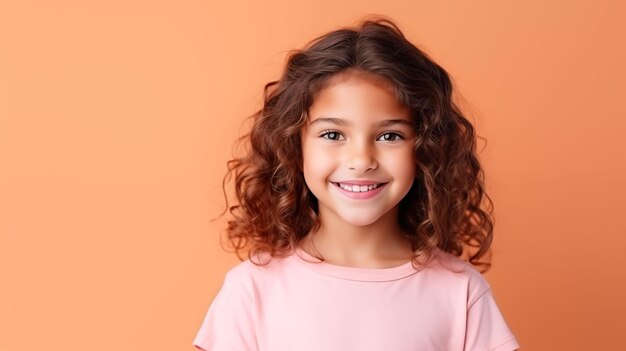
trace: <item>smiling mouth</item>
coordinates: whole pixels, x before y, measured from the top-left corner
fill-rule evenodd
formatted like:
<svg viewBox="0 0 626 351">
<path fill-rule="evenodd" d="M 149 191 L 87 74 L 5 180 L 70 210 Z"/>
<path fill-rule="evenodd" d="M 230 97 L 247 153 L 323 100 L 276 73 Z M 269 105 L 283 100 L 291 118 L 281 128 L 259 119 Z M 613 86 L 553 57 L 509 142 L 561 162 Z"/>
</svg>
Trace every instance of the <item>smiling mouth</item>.
<svg viewBox="0 0 626 351">
<path fill-rule="evenodd" d="M 381 183 L 366 185 L 354 185 L 330 182 L 334 185 L 344 190 L 356 193 L 372 191 L 373 190 L 383 186 L 387 184 L 388 183 Z"/>
</svg>

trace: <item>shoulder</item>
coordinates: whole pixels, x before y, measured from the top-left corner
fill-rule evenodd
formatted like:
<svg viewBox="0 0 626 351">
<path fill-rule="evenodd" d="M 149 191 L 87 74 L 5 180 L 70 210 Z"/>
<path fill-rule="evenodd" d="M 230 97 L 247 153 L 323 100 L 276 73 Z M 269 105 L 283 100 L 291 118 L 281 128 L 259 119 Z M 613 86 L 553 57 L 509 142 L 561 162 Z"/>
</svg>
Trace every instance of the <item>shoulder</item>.
<svg viewBox="0 0 626 351">
<path fill-rule="evenodd" d="M 490 285 L 486 278 L 470 263 L 450 253 L 444 251 L 437 248 L 434 253 L 434 259 L 430 266 L 432 272 L 440 278 L 444 280 L 447 285 L 453 285 L 458 289 L 465 289 L 467 294 L 468 306 L 470 306 L 484 294 L 490 290 Z"/>
<path fill-rule="evenodd" d="M 250 288 L 262 284 L 277 275 L 281 274 L 284 270 L 288 269 L 289 260 L 284 257 L 271 257 L 269 253 L 263 252 L 252 257 L 252 260 L 248 258 L 238 263 L 227 271 L 225 275 L 225 284 L 235 284 L 241 287 L 246 287 Z"/>
<path fill-rule="evenodd" d="M 287 257 L 273 257 L 267 252 L 259 252 L 259 253 L 238 263 L 230 269 L 227 273 L 236 276 L 241 276 L 254 275 L 266 273 L 279 269 L 287 263 Z"/>
</svg>

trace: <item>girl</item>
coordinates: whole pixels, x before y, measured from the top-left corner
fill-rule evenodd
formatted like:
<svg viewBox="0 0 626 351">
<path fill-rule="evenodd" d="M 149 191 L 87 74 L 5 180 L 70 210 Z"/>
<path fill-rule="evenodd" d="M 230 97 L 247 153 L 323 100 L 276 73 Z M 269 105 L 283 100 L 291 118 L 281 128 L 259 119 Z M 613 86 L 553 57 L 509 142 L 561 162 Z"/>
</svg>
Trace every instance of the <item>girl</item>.
<svg viewBox="0 0 626 351">
<path fill-rule="evenodd" d="M 241 262 L 225 274 L 224 283 L 214 299 L 192 344 L 199 350 L 323 351 L 370 350 L 516 350 L 519 346 L 497 306 L 487 281 L 474 266 L 481 266 L 485 272 L 491 264 L 478 260 L 489 252 L 493 230 L 492 203 L 484 191 L 483 174 L 476 155 L 474 129 L 452 100 L 452 84 L 447 72 L 407 40 L 398 27 L 389 19 L 364 20 L 357 28 L 343 28 L 314 39 L 305 50 L 292 51 L 281 79 L 266 85 L 264 107 L 254 115 L 254 126 L 241 140 L 249 141 L 249 154 L 230 161 L 224 184 L 234 172 L 238 205 L 228 207 L 233 217 L 226 230 Z M 250 250 L 245 262 L 238 252 L 246 247 Z M 490 206 L 487 211 L 480 207 L 484 198 Z"/>
</svg>

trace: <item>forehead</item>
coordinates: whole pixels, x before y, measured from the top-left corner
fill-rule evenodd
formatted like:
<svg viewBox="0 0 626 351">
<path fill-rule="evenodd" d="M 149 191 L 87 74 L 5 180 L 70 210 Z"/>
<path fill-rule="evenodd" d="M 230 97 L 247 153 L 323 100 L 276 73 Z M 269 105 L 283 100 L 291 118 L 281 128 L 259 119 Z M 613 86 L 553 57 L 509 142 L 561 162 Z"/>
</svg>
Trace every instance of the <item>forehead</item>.
<svg viewBox="0 0 626 351">
<path fill-rule="evenodd" d="M 398 100 L 390 83 L 383 78 L 371 74 L 359 72 L 352 72 L 333 77 L 327 86 L 316 95 L 313 103 L 309 109 L 309 123 L 320 117 L 332 117 L 358 121 L 373 121 L 390 118 L 410 120 L 410 110 Z"/>
</svg>

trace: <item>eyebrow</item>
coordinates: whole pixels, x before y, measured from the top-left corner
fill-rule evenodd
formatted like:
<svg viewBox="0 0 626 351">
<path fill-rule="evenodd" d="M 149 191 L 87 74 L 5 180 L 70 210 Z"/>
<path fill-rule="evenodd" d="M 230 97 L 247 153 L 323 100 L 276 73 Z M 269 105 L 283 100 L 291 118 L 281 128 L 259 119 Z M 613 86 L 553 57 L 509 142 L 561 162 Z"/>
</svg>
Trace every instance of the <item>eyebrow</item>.
<svg viewBox="0 0 626 351">
<path fill-rule="evenodd" d="M 312 125 L 319 122 L 325 122 L 341 126 L 348 126 L 352 123 L 346 120 L 341 118 L 325 117 L 320 118 L 316 119 L 309 124 Z M 385 127 L 397 124 L 407 125 L 405 126 L 413 127 L 413 124 L 409 121 L 405 119 L 387 119 L 389 120 L 384 120 L 378 123 L 379 126 Z"/>
</svg>

